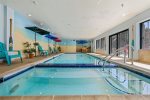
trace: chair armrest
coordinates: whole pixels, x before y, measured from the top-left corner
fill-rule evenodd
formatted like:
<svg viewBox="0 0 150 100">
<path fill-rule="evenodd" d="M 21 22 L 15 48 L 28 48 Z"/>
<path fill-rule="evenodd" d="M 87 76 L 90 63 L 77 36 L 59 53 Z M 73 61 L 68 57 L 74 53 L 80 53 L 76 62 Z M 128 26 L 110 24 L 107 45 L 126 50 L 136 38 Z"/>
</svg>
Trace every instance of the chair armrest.
<svg viewBox="0 0 150 100">
<path fill-rule="evenodd" d="M 47 50 L 41 50 L 44 51 L 49 51 Z"/>
<path fill-rule="evenodd" d="M 10 52 L 18 52 L 19 55 L 21 55 L 21 51 L 19 50 L 15 50 L 11 51 L 7 51 Z"/>
<path fill-rule="evenodd" d="M 0 50 L 0 52 L 6 52 L 1 50 Z"/>
<path fill-rule="evenodd" d="M 12 51 L 7 51 L 10 52 L 19 52 L 21 50 L 14 50 Z"/>
</svg>

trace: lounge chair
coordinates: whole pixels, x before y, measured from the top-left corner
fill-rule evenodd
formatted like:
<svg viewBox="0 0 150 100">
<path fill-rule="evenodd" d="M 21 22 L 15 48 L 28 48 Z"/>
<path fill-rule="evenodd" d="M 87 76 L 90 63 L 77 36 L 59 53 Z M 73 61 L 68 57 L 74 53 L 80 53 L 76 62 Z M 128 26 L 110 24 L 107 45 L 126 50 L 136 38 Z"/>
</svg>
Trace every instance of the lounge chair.
<svg viewBox="0 0 150 100">
<path fill-rule="evenodd" d="M 53 54 L 54 53 L 53 49 L 49 46 L 49 54 Z"/>
<path fill-rule="evenodd" d="M 21 61 L 22 62 L 22 55 L 21 55 L 21 52 L 19 50 L 14 50 L 14 51 L 7 51 L 6 46 L 4 45 L 4 43 L 0 42 L 0 59 L 6 59 L 7 63 L 9 65 L 11 64 L 11 59 L 13 59 L 13 58 L 20 58 Z M 11 52 L 12 54 L 10 55 Z M 15 52 L 17 52 L 15 53 Z M 18 53 L 16 54 L 16 53 Z"/>
<path fill-rule="evenodd" d="M 56 47 L 54 47 L 53 50 L 54 53 L 58 53 L 58 49 L 57 51 Z"/>
<path fill-rule="evenodd" d="M 41 56 L 45 56 L 43 55 L 48 56 L 49 52 L 48 54 L 48 50 L 43 50 L 42 46 L 38 45 L 38 50 Z"/>
</svg>

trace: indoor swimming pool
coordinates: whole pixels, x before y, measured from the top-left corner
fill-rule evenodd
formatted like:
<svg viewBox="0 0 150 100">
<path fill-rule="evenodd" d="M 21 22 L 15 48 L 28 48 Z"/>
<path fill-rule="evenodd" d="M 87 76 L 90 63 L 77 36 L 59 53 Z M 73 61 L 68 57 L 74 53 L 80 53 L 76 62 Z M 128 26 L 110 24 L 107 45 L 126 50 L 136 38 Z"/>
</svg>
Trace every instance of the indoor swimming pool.
<svg viewBox="0 0 150 100">
<path fill-rule="evenodd" d="M 35 66 L 29 67 L 31 68 L 25 71 L 24 71 L 20 74 L 16 74 L 13 77 L 8 75 L 4 77 L 3 78 L 3 82 L 0 83 L 0 96 L 36 96 L 43 95 L 41 96 L 56 95 L 92 95 L 113 94 L 150 94 L 150 81 L 149 77 L 146 77 L 141 74 L 136 73 L 132 71 L 125 69 L 119 66 L 115 67 L 97 67 L 93 68 L 93 66 L 87 67 L 86 68 L 86 64 L 97 64 L 96 62 L 101 60 L 97 58 L 89 55 L 83 54 L 63 54 L 61 55 L 56 57 L 52 59 L 45 62 L 43 63 L 52 63 L 61 64 L 73 63 L 71 64 L 77 63 L 82 64 L 82 60 L 85 65 L 83 66 L 85 67 L 79 66 L 81 67 L 62 67 L 62 69 L 59 65 L 59 69 L 57 66 L 53 67 L 54 66 L 46 67 L 42 67 L 42 65 Z"/>
<path fill-rule="evenodd" d="M 80 53 L 71 53 L 69 54 L 64 54 L 60 55 L 57 57 L 53 59 L 51 59 L 45 62 L 45 63 L 60 64 L 98 64 L 98 63 L 100 59 L 89 55 L 88 54 Z"/>
</svg>

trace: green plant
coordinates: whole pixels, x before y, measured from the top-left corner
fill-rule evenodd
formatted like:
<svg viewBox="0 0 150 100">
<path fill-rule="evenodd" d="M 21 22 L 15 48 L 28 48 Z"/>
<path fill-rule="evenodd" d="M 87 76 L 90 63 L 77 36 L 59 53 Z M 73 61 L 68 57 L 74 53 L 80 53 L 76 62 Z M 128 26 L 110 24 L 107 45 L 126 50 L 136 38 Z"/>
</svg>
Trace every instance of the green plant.
<svg viewBox="0 0 150 100">
<path fill-rule="evenodd" d="M 61 52 L 61 47 L 59 45 L 57 49 L 60 51 L 58 52 Z"/>
<path fill-rule="evenodd" d="M 26 53 L 31 54 L 35 52 L 36 52 L 35 48 L 31 47 L 31 43 L 27 42 L 24 42 L 23 44 L 24 48 L 23 52 Z"/>
<path fill-rule="evenodd" d="M 38 46 L 40 44 L 38 42 L 34 42 L 33 44 L 34 46 Z"/>
</svg>

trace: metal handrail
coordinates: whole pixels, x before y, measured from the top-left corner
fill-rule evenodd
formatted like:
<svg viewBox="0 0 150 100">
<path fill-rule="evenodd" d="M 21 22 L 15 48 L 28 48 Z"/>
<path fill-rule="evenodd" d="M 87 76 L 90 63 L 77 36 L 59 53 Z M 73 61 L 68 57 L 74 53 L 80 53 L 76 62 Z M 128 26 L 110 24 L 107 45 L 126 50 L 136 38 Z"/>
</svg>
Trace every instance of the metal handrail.
<svg viewBox="0 0 150 100">
<path fill-rule="evenodd" d="M 126 51 L 125 50 L 127 47 L 130 47 L 131 48 L 131 63 L 133 65 L 133 52 L 134 52 L 134 47 L 133 46 L 129 46 L 129 45 L 126 46 L 122 48 L 117 49 L 114 53 L 112 53 L 110 55 L 108 55 L 102 59 L 104 62 L 103 62 L 103 68 L 107 60 L 108 61 L 117 54 L 124 51 L 124 63 L 126 63 Z M 98 64 L 101 62 L 101 60 L 98 62 Z M 108 57 L 109 57 L 109 58 Z M 107 59 L 108 58 L 108 59 Z"/>
</svg>

